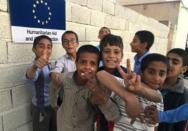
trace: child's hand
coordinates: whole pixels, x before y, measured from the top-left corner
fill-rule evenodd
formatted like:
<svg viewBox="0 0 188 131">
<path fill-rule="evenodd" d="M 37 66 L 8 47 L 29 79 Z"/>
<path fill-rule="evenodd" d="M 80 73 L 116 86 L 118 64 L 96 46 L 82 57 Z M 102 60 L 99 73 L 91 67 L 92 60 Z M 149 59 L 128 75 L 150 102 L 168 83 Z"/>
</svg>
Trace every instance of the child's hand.
<svg viewBox="0 0 188 131">
<path fill-rule="evenodd" d="M 46 49 L 45 51 L 44 49 L 42 56 L 39 57 L 35 62 L 34 66 L 38 68 L 43 68 L 47 63 L 48 65 L 48 61 L 49 59 L 47 53 Z"/>
<path fill-rule="evenodd" d="M 40 68 L 40 69 L 44 67 L 48 62 L 49 61 L 45 61 L 47 60 L 42 57 L 39 58 L 35 61 L 34 66 L 36 68 Z"/>
<path fill-rule="evenodd" d="M 45 60 L 46 60 L 47 63 L 49 60 L 48 53 L 47 55 L 47 50 L 45 50 L 44 49 L 43 54 L 41 57 Z"/>
<path fill-rule="evenodd" d="M 141 80 L 140 76 L 135 74 L 134 72 L 131 77 L 132 77 L 128 82 L 128 90 L 137 94 L 140 94 L 138 93 L 142 92 L 143 86 L 142 88 Z"/>
<path fill-rule="evenodd" d="M 88 90 L 90 90 L 92 94 L 91 97 L 90 101 L 91 99 L 92 104 L 98 105 L 105 104 L 109 98 L 107 93 L 103 91 L 100 87 L 100 85 L 97 80 L 96 73 L 92 71 L 88 72 L 85 73 L 85 74 L 87 77 L 86 87 L 90 89 Z"/>
<path fill-rule="evenodd" d="M 159 118 L 158 113 L 159 113 L 156 106 L 154 105 L 150 105 L 152 106 L 147 106 L 144 111 L 145 116 L 146 120 L 146 122 L 150 124 L 154 124 L 159 123 Z"/>
<path fill-rule="evenodd" d="M 133 74 L 131 70 L 131 68 L 130 59 L 127 59 L 127 73 L 124 72 L 122 68 L 118 65 L 117 64 L 117 68 L 119 72 L 124 80 L 125 85 L 129 85 L 129 80 L 132 79 L 133 75 L 132 77 Z"/>
<path fill-rule="evenodd" d="M 94 91 L 96 86 L 98 86 L 98 85 L 96 77 L 96 73 L 95 73 L 91 70 L 92 71 L 87 72 L 84 74 L 87 78 L 86 86 L 92 91 Z"/>
<path fill-rule="evenodd" d="M 45 51 L 44 49 L 42 56 L 41 56 L 36 60 L 34 65 L 38 68 L 43 68 L 47 63 L 48 65 L 48 61 L 49 59 L 47 53 L 46 49 Z"/>
<path fill-rule="evenodd" d="M 50 75 L 51 78 L 54 85 L 57 86 L 61 83 L 60 82 L 59 77 L 60 79 L 60 73 L 52 72 Z"/>
<path fill-rule="evenodd" d="M 125 86 L 127 86 L 128 90 L 135 93 L 139 93 L 142 89 L 140 77 L 141 76 L 137 75 L 131 71 L 130 59 L 127 59 L 127 73 L 124 72 L 120 66 L 117 66 L 117 68 L 119 72 L 124 80 Z"/>
</svg>

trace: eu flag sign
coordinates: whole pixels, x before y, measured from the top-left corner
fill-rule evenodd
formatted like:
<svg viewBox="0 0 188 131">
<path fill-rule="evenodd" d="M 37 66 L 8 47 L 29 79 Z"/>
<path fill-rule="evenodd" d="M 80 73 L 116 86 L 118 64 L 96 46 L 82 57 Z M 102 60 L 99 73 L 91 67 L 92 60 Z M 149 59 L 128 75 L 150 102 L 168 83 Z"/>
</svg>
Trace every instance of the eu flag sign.
<svg viewBox="0 0 188 131">
<path fill-rule="evenodd" d="M 9 0 L 10 15 L 13 41 L 18 42 L 24 42 L 29 43 L 33 41 L 35 36 L 42 35 L 47 35 L 51 37 L 53 41 L 60 42 L 60 38 L 65 29 L 65 1 L 63 0 Z"/>
</svg>

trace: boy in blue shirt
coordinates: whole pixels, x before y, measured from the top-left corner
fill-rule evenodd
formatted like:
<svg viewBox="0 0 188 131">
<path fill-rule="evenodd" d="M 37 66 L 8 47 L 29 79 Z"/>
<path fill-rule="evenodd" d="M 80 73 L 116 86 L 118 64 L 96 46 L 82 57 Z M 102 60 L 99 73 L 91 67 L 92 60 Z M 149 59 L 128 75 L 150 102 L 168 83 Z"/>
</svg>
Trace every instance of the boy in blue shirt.
<svg viewBox="0 0 188 131">
<path fill-rule="evenodd" d="M 33 46 L 32 50 L 35 54 L 35 58 L 32 63 L 27 70 L 25 75 L 25 79 L 26 79 L 28 83 L 32 84 L 32 95 L 33 93 L 32 102 L 32 107 L 31 112 L 32 110 L 33 126 L 33 131 L 56 131 L 56 114 L 52 107 L 50 106 L 49 97 L 49 84 L 51 80 L 49 76 L 51 66 L 49 63 L 49 59 L 51 55 L 52 49 L 52 40 L 48 36 L 42 35 L 37 37 L 36 37 L 33 43 Z"/>
<path fill-rule="evenodd" d="M 149 54 L 149 51 L 153 44 L 154 40 L 154 36 L 152 32 L 146 30 L 142 30 L 137 32 L 136 32 L 134 37 L 131 43 L 130 44 L 132 52 L 135 52 L 136 54 L 134 58 L 135 62 L 134 63 L 134 71 L 136 74 L 140 74 L 140 68 L 142 59 Z"/>
</svg>

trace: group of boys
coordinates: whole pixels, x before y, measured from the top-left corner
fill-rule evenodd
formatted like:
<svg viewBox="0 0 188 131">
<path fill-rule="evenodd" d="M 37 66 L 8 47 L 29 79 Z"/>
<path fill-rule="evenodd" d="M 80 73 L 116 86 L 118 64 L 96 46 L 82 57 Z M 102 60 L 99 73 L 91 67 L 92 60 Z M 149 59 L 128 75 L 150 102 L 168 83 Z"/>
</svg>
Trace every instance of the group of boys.
<svg viewBox="0 0 188 131">
<path fill-rule="evenodd" d="M 148 53 L 154 41 L 154 35 L 149 31 L 140 31 L 136 32 L 131 45 L 132 52 L 136 52 L 135 58 L 134 73 L 130 70 L 130 61 L 128 61 L 127 68 L 120 66 L 123 56 L 123 42 L 121 37 L 111 34 L 110 29 L 106 27 L 102 27 L 99 32 L 98 38 L 100 39 L 99 49 L 91 45 L 85 45 L 76 50 L 79 45 L 79 40 L 77 34 L 73 31 L 66 31 L 62 36 L 62 45 L 67 53 L 55 62 L 55 68 L 52 69 L 49 59 L 52 51 L 52 40 L 47 36 L 39 36 L 35 38 L 32 49 L 36 56 L 31 65 L 26 72 L 25 79 L 29 80 L 33 86 L 32 108 L 33 126 L 33 131 L 93 131 L 95 126 L 94 123 L 97 122 L 96 127 L 98 131 L 115 131 L 154 130 L 155 123 L 168 121 L 162 119 L 167 119 L 165 112 L 160 113 L 158 118 L 158 110 L 162 111 L 163 105 L 161 102 L 163 95 L 164 106 L 164 110 L 174 109 L 186 103 L 186 91 L 182 77 L 178 77 L 186 71 L 188 63 L 186 59 L 187 55 L 183 49 L 172 49 L 167 54 L 167 59 L 164 55 Z M 172 124 L 160 123 L 158 127 L 159 131 L 182 131 L 185 127 L 185 121 L 178 122 L 172 119 L 168 122 L 177 122 Z M 103 64 L 98 69 L 100 59 Z M 159 88 L 163 94 L 160 93 Z M 58 103 L 57 96 L 59 97 Z"/>
</svg>

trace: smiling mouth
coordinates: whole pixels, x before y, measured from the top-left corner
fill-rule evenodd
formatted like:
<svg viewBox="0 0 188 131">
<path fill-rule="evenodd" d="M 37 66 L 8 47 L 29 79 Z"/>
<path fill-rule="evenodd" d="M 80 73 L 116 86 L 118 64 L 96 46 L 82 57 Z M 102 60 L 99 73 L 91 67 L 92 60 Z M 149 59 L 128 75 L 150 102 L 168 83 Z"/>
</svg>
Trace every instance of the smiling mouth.
<svg viewBox="0 0 188 131">
<path fill-rule="evenodd" d="M 107 60 L 106 62 L 110 64 L 116 64 L 116 62 L 115 61 Z"/>
<path fill-rule="evenodd" d="M 80 76 L 84 76 L 90 73 L 95 69 L 93 68 L 92 68 L 88 71 L 79 73 L 82 75 Z"/>
</svg>

